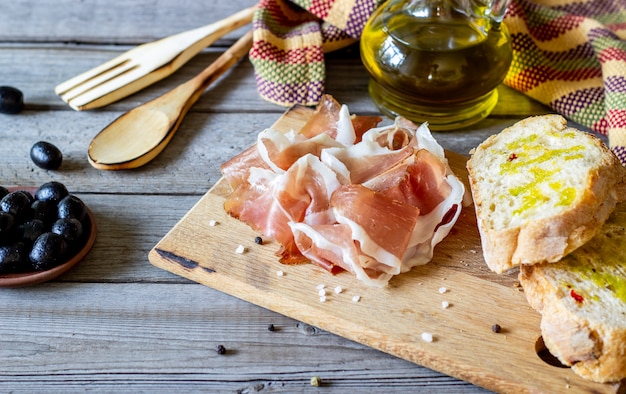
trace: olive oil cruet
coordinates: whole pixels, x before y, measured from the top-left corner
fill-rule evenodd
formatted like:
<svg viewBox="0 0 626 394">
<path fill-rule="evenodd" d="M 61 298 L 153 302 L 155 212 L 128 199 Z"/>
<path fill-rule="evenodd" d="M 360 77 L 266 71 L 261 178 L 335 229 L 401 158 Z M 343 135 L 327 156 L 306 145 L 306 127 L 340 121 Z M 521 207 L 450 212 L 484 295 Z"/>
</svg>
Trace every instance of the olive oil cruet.
<svg viewBox="0 0 626 394">
<path fill-rule="evenodd" d="M 482 120 L 492 111 L 498 100 L 497 86 L 502 82 L 511 64 L 512 52 L 509 33 L 502 22 L 510 0 L 388 0 L 372 14 L 361 35 L 361 58 L 370 75 L 369 92 L 372 99 L 382 112 L 393 117 L 401 115 L 418 123 L 427 122 L 432 130 L 451 130 L 467 126 Z"/>
</svg>

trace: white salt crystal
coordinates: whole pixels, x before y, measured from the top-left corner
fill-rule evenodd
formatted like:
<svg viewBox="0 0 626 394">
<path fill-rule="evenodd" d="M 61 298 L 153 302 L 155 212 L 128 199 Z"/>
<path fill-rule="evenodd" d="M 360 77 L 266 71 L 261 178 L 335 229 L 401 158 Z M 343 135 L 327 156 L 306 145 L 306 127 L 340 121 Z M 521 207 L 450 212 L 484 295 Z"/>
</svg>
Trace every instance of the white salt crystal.
<svg viewBox="0 0 626 394">
<path fill-rule="evenodd" d="M 323 288 L 322 288 L 318 290 L 318 295 L 321 297 L 326 295 L 326 290 Z"/>
<path fill-rule="evenodd" d="M 320 296 L 320 302 L 324 303 L 325 301 L 326 303 L 326 296 Z"/>
<path fill-rule="evenodd" d="M 439 293 L 442 294 L 446 293 L 447 291 L 448 290 L 444 287 L 440 287 L 439 289 Z"/>
<path fill-rule="evenodd" d="M 277 276 L 281 276 L 280 277 L 284 276 L 284 272 L 279 270 L 278 272 L 277 270 Z"/>
<path fill-rule="evenodd" d="M 447 309 L 449 307 L 449 303 L 446 301 L 442 301 L 442 303 L 441 304 L 443 309 Z"/>
<path fill-rule="evenodd" d="M 334 293 L 340 294 L 343 290 L 341 286 L 336 286 L 338 287 L 335 287 L 334 291 L 336 292 Z"/>
<path fill-rule="evenodd" d="M 421 336 L 422 340 L 426 342 L 433 342 L 433 335 L 430 333 L 425 332 L 421 334 Z"/>
<path fill-rule="evenodd" d="M 209 222 L 209 226 L 213 227 L 214 226 L 218 223 L 214 220 L 210 220 Z"/>
<path fill-rule="evenodd" d="M 235 252 L 239 254 L 243 254 L 244 253 L 246 249 L 245 248 L 243 245 L 239 245 L 236 250 Z"/>
<path fill-rule="evenodd" d="M 358 295 L 356 295 L 352 297 L 352 301 L 355 302 L 359 302 L 361 297 Z"/>
</svg>

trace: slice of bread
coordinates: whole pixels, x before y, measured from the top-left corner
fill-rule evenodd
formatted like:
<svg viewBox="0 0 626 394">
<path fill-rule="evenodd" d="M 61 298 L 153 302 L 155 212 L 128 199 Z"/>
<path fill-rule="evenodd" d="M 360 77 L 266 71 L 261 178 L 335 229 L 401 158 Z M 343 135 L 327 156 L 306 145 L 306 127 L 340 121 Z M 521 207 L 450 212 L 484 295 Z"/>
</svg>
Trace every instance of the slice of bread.
<svg viewBox="0 0 626 394">
<path fill-rule="evenodd" d="M 564 364 L 572 367 L 573 371 L 584 378 L 598 382 L 616 382 L 626 378 L 626 203 L 621 203 L 595 237 L 587 243 L 557 263 L 548 263 L 521 267 L 519 277 L 527 299 L 533 308 L 542 314 L 541 327 L 544 342 L 548 350 Z"/>
<path fill-rule="evenodd" d="M 544 115 L 527 118 L 488 138 L 476 148 L 467 164 L 471 189 L 474 201 L 484 257 L 487 264 L 492 271 L 502 273 L 516 266 L 557 261 L 592 238 L 614 209 L 617 202 L 626 199 L 626 171 L 617 158 L 600 139 L 591 134 L 568 127 L 564 117 L 557 115 Z"/>
</svg>

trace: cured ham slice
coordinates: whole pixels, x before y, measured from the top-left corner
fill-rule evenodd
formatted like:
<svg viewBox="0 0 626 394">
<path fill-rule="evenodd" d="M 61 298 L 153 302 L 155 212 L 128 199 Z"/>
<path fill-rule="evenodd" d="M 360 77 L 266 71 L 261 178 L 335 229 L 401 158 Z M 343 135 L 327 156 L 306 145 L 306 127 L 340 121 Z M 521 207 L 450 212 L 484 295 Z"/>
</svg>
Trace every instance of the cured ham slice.
<svg viewBox="0 0 626 394">
<path fill-rule="evenodd" d="M 253 145 L 235 157 L 220 166 L 220 171 L 232 188 L 235 189 L 239 186 L 248 182 L 251 168 L 264 168 L 269 169 L 269 167 L 262 158 L 259 153 L 256 145 Z"/>
<path fill-rule="evenodd" d="M 419 208 L 399 200 L 393 199 L 358 184 L 342 186 L 333 193 L 330 203 L 338 223 L 348 225 L 352 233 L 352 239 L 359 244 L 362 252 L 388 267 L 385 271 L 392 274 L 400 273 L 400 266 L 419 216 Z"/>
<path fill-rule="evenodd" d="M 374 177 L 384 171 L 395 166 L 414 153 L 417 146 L 417 140 L 413 131 L 399 126 L 397 121 L 394 126 L 371 129 L 364 134 L 361 142 L 341 148 L 326 149 L 323 153 L 322 160 L 332 167 L 337 162 L 342 163 L 350 174 L 350 183 L 360 184 Z"/>
<path fill-rule="evenodd" d="M 333 138 L 342 141 L 341 137 L 337 138 L 337 134 L 341 132 L 340 127 L 345 124 L 343 120 L 340 122 L 340 114 L 343 107 L 347 113 L 347 107 L 340 105 L 331 95 L 324 95 L 321 100 L 312 116 L 301 129 L 298 133 L 305 137 L 310 138 L 323 133 L 330 135 Z M 354 130 L 355 142 L 359 142 L 364 133 L 379 124 L 383 119 L 379 116 L 351 116 L 350 119 Z"/>
<path fill-rule="evenodd" d="M 341 186 L 334 172 L 320 162 L 316 156 L 308 154 L 302 157 L 281 176 L 275 184 L 273 195 L 291 222 L 303 222 L 308 224 L 333 223 L 335 219 L 330 203 L 331 196 Z"/>
<path fill-rule="evenodd" d="M 305 261 L 295 245 L 292 233 L 288 225 L 290 219 L 285 212 L 279 201 L 274 198 L 273 193 L 274 186 L 279 180 L 279 176 L 271 171 L 260 168 L 253 168 L 250 172 L 250 183 L 239 185 L 225 202 L 224 209 L 232 216 L 246 223 L 255 230 L 275 240 L 282 246 L 277 254 L 285 257 L 280 260 L 285 263 L 299 263 Z"/>
<path fill-rule="evenodd" d="M 434 248 L 449 232 L 459 216 L 465 191 L 463 184 L 454 175 L 447 164 L 443 149 L 432 136 L 426 125 L 418 126 L 399 116 L 392 125 L 377 127 L 380 117 L 359 117 L 351 115 L 346 106 L 342 106 L 329 96 L 325 96 L 312 117 L 301 130 L 283 133 L 270 129 L 260 132 L 256 144 L 222 166 L 221 170 L 233 189 L 225 204 L 226 211 L 232 216 L 249 224 L 252 228 L 277 241 L 282 246 L 277 253 L 283 263 L 312 262 L 333 273 L 345 270 L 353 273 L 358 279 L 371 286 L 385 286 L 392 277 L 431 260 Z"/>
<path fill-rule="evenodd" d="M 360 280 L 370 286 L 381 286 L 385 284 L 395 275 L 387 272 L 384 266 L 373 258 L 366 255 L 359 249 L 359 244 L 352 239 L 352 230 L 348 224 L 337 224 L 310 226 L 303 223 L 289 223 L 294 233 L 296 242 L 303 255 L 315 263 L 333 273 L 337 273 L 343 270 L 351 272 Z"/>
</svg>

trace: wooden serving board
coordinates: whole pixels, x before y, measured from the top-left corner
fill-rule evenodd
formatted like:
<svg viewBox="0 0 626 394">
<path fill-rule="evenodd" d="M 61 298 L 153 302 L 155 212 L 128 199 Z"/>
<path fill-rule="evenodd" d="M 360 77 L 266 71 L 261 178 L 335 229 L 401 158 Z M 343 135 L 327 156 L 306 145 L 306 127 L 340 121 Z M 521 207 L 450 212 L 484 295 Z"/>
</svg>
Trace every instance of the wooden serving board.
<svg viewBox="0 0 626 394">
<path fill-rule="evenodd" d="M 473 206 L 465 207 L 451 234 L 436 247 L 433 261 L 392 279 L 387 287 L 382 289 L 367 287 L 347 272 L 334 276 L 312 264 L 288 266 L 279 263 L 274 254 L 279 246 L 270 240 L 259 246 L 253 241 L 258 234 L 243 223 L 228 216 L 222 207 L 230 189 L 223 177 L 148 254 L 153 265 L 252 303 L 385 352 L 497 392 L 568 392 L 598 392 L 615 393 L 624 388 L 617 385 L 598 384 L 582 380 L 569 369 L 551 365 L 540 358 L 540 315 L 529 306 L 514 274 L 496 275 L 488 270 L 483 260 Z M 285 113 L 273 126 L 279 130 L 299 129 L 313 111 L 305 107 L 294 107 Z M 447 152 L 450 165 L 461 179 L 467 180 L 466 157 Z M 320 302 L 317 287 L 320 283 L 326 285 L 327 301 Z M 432 333 L 433 342 L 422 340 L 422 333 Z M 494 323 L 502 327 L 500 334 L 492 331 Z M 242 254 L 235 253 L 240 244 L 247 250 Z M 344 290 L 337 295 L 334 291 L 339 285 Z M 450 303 L 448 308 L 441 307 L 444 301 Z M 353 296 L 361 296 L 356 303 Z"/>
</svg>

